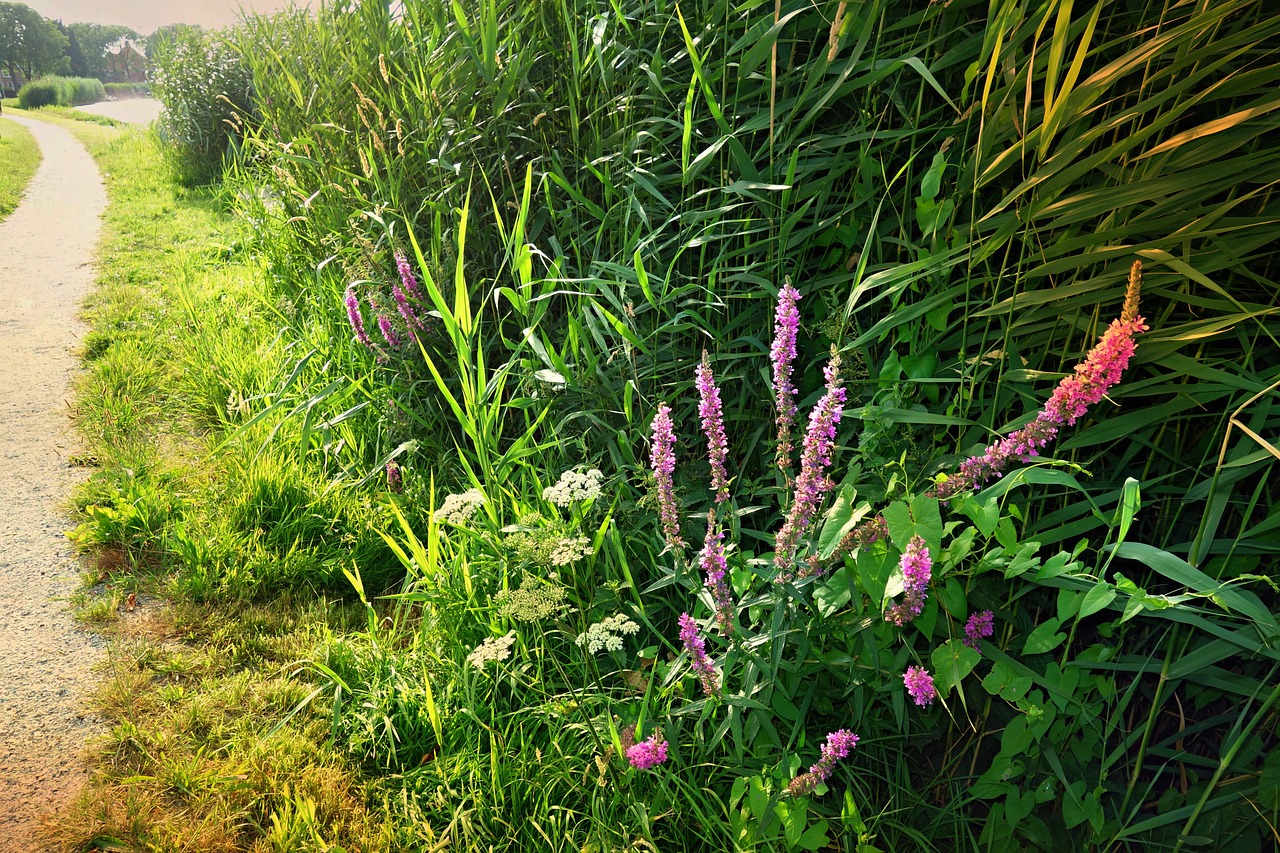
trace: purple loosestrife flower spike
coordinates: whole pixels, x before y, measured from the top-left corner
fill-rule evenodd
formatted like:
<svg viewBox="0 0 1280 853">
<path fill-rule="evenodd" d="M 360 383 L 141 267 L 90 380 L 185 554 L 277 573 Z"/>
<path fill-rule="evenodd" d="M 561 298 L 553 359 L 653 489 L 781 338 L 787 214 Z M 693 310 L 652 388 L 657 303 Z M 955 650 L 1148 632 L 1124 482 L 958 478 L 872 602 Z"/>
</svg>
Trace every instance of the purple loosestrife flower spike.
<svg viewBox="0 0 1280 853">
<path fill-rule="evenodd" d="M 931 580 L 932 561 L 924 539 L 918 536 L 911 538 L 899 561 L 904 578 L 904 590 L 902 600 L 886 611 L 885 619 L 899 626 L 911 621 L 920 615 L 927 596 L 927 589 Z"/>
<path fill-rule="evenodd" d="M 377 318 L 377 322 L 380 332 L 389 345 L 394 349 L 401 346 L 402 340 L 394 328 L 390 319 L 386 316 L 379 314 Z"/>
<path fill-rule="evenodd" d="M 669 405 L 661 403 L 653 420 L 650 459 L 657 485 L 657 496 L 663 532 L 669 547 L 684 547 L 686 543 L 679 534 L 679 520 L 674 489 L 673 473 L 675 468 L 675 438 Z"/>
<path fill-rule="evenodd" d="M 1141 277 L 1140 263 L 1134 262 L 1121 317 L 1113 321 L 1082 363 L 1075 367 L 1074 373 L 1061 381 L 1041 411 L 1031 423 L 985 449 L 983 453 L 965 460 L 954 475 L 934 488 L 933 494 L 941 499 L 947 499 L 961 492 L 980 487 L 986 481 L 1002 475 L 1013 464 L 1030 461 L 1055 438 L 1060 427 L 1073 425 L 1119 381 L 1136 349 L 1135 336 L 1149 328 L 1143 318 L 1137 314 Z"/>
<path fill-rule="evenodd" d="M 417 280 L 403 251 L 397 250 L 394 255 L 399 275 L 405 291 L 410 298 L 421 301 L 422 297 Z"/>
<path fill-rule="evenodd" d="M 346 290 L 344 297 L 349 322 L 354 331 L 357 340 L 366 347 L 374 349 L 374 345 L 365 330 L 364 323 L 354 285 L 350 285 Z"/>
<path fill-rule="evenodd" d="M 839 375 L 840 357 L 833 349 L 831 360 L 824 371 L 827 391 L 812 411 L 802 450 L 800 471 L 796 480 L 794 500 L 790 511 L 775 539 L 775 581 L 781 583 L 789 581 L 794 577 L 795 557 L 800 541 L 811 525 L 823 497 L 834 485 L 827 475 L 846 396 L 845 390 L 841 387 Z"/>
<path fill-rule="evenodd" d="M 786 472 L 791 468 L 791 429 L 797 413 L 796 389 L 792 379 L 793 367 L 797 352 L 796 344 L 800 317 L 797 303 L 800 298 L 800 292 L 787 283 L 779 293 L 775 319 L 774 339 L 771 348 L 775 402 L 777 437 L 777 449 L 776 464 L 781 471 Z"/>
<path fill-rule="evenodd" d="M 990 609 L 974 613 L 969 616 L 964 629 L 965 636 L 964 643 L 980 653 L 980 640 L 994 635 L 994 613 Z"/>
<path fill-rule="evenodd" d="M 715 695 L 718 689 L 718 679 L 714 666 L 705 649 L 705 641 L 700 634 L 695 620 L 688 613 L 682 613 L 679 619 L 680 631 L 679 635 L 685 650 L 690 656 L 690 665 L 699 678 L 704 694 L 709 697 Z"/>
<path fill-rule="evenodd" d="M 641 770 L 650 769 L 666 762 L 668 755 L 668 745 L 659 732 L 655 732 L 647 739 L 634 744 L 626 750 L 626 756 L 629 763 L 634 767 Z"/>
<path fill-rule="evenodd" d="M 707 440 L 712 482 L 712 488 L 715 492 L 715 504 L 721 504 L 729 498 L 728 478 L 726 468 L 728 446 L 724 427 L 720 391 L 716 385 L 708 354 L 704 349 L 701 363 L 695 369 L 696 386 L 700 396 L 699 411 L 702 428 Z"/>
<path fill-rule="evenodd" d="M 859 736 L 842 729 L 828 735 L 821 749 L 821 756 L 818 762 L 810 767 L 808 772 L 794 778 L 788 787 L 788 793 L 794 796 L 808 794 L 828 779 L 838 761 L 844 759 L 860 740 Z"/>
<path fill-rule="evenodd" d="M 705 584 L 715 604 L 717 622 L 723 634 L 731 634 L 735 627 L 735 611 L 732 593 L 727 580 L 727 564 L 723 544 L 723 532 L 715 523 L 715 512 L 710 510 L 707 531 L 701 558 L 701 565 L 706 574 Z"/>
<path fill-rule="evenodd" d="M 415 330 L 424 329 L 424 324 L 408 301 L 399 284 L 393 284 L 392 294 L 397 306 L 397 310 L 412 335 Z"/>
<path fill-rule="evenodd" d="M 924 667 L 912 666 L 907 669 L 903 677 L 904 683 L 911 698 L 918 706 L 924 707 L 929 705 L 937 699 L 938 695 L 932 676 Z"/>
</svg>

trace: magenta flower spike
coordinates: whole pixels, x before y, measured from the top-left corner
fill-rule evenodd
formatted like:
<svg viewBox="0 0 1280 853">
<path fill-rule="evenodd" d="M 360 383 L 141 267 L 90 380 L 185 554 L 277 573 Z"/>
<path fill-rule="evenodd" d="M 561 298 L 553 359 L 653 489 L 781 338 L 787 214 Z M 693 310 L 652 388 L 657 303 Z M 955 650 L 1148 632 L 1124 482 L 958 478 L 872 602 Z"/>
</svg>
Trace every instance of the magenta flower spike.
<svg viewBox="0 0 1280 853">
<path fill-rule="evenodd" d="M 846 394 L 840 383 L 839 373 L 840 357 L 833 351 L 831 360 L 824 371 L 827 390 L 811 413 L 802 451 L 800 471 L 796 480 L 794 500 L 789 513 L 775 539 L 775 581 L 781 583 L 791 581 L 795 575 L 795 555 L 801 540 L 811 525 L 824 495 L 835 486 L 825 472 L 830 465 L 839 423 L 842 415 Z"/>
<path fill-rule="evenodd" d="M 980 640 L 992 636 L 994 632 L 994 613 L 990 609 L 970 614 L 966 622 L 964 630 L 965 635 L 964 644 L 981 653 Z"/>
<path fill-rule="evenodd" d="M 800 316 L 797 303 L 801 296 L 798 290 L 788 284 L 779 291 L 775 320 L 774 338 L 771 348 L 776 419 L 777 439 L 776 463 L 782 472 L 790 471 L 791 463 L 791 431 L 797 412 L 796 389 L 792 379 L 794 364 L 797 354 L 797 340 Z"/>
<path fill-rule="evenodd" d="M 939 697 L 931 675 L 924 667 L 912 666 L 905 671 L 903 679 L 908 693 L 917 706 L 925 707 L 929 705 Z"/>
<path fill-rule="evenodd" d="M 727 564 L 723 544 L 723 532 L 715 523 L 714 510 L 709 517 L 707 532 L 701 557 L 701 564 L 705 574 L 705 585 L 710 593 L 715 604 L 717 622 L 723 634 L 731 634 L 735 627 L 735 607 L 731 590 L 727 578 Z"/>
<path fill-rule="evenodd" d="M 373 349 L 374 345 L 365 330 L 364 323 L 354 285 L 349 285 L 344 294 L 344 301 L 347 311 L 348 319 L 358 341 L 368 348 Z"/>
<path fill-rule="evenodd" d="M 902 600 L 885 612 L 885 619 L 899 626 L 903 625 L 919 616 L 927 596 L 927 589 L 931 580 L 932 561 L 924 539 L 916 535 L 910 540 L 900 559 L 900 565 L 904 578 L 904 590 Z"/>
<path fill-rule="evenodd" d="M 675 467 L 674 447 L 676 442 L 669 405 L 661 403 L 653 420 L 650 459 L 656 482 L 660 518 L 665 539 L 670 547 L 684 547 L 686 543 L 679 534 L 679 520 L 674 487 L 673 475 Z"/>
<path fill-rule="evenodd" d="M 416 337 L 415 332 L 425 329 L 425 323 L 418 315 L 410 300 L 417 302 L 421 300 L 417 281 L 403 252 L 398 251 L 394 254 L 401 281 L 397 284 L 393 284 L 392 293 L 397 309 L 411 335 Z"/>
<path fill-rule="evenodd" d="M 400 278 L 406 293 L 410 298 L 421 301 L 422 297 L 418 282 L 404 252 L 397 249 L 394 256 Z"/>
<path fill-rule="evenodd" d="M 377 324 L 383 337 L 392 348 L 396 349 L 400 347 L 402 340 L 388 317 L 380 314 L 377 317 Z"/>
<path fill-rule="evenodd" d="M 821 756 L 818 762 L 810 767 L 808 772 L 797 777 L 788 785 L 788 793 L 794 796 L 807 794 L 826 781 L 834 770 L 836 763 L 845 758 L 860 740 L 859 736 L 842 729 L 828 735 L 821 749 Z"/>
<path fill-rule="evenodd" d="M 726 465 L 728 446 L 724 425 L 720 391 L 716 384 L 707 352 L 704 350 L 701 362 L 695 370 L 695 382 L 700 398 L 699 411 L 702 428 L 707 440 L 713 490 L 717 505 L 727 501 L 729 493 Z"/>
<path fill-rule="evenodd" d="M 709 697 L 714 696 L 718 690 L 718 678 L 714 665 L 706 652 L 705 641 L 701 636 L 695 620 L 687 613 L 682 613 L 679 619 L 680 631 L 679 636 L 685 650 L 689 655 L 691 668 L 698 675 L 704 694 Z"/>
<path fill-rule="evenodd" d="M 1112 322 L 1082 363 L 1075 367 L 1074 373 L 1061 381 L 1042 410 L 1031 423 L 986 448 L 983 453 L 965 460 L 956 473 L 933 490 L 935 496 L 945 500 L 965 490 L 977 488 L 990 479 L 1000 476 L 1014 464 L 1029 461 L 1039 455 L 1040 450 L 1055 438 L 1060 427 L 1073 425 L 1118 382 L 1136 350 L 1135 337 L 1149 328 L 1137 313 L 1141 279 L 1141 264 L 1135 261 L 1131 274 L 1121 317 Z"/>
<path fill-rule="evenodd" d="M 668 745 L 659 732 L 655 732 L 650 737 L 627 748 L 626 755 L 628 762 L 634 767 L 641 770 L 650 769 L 666 762 L 668 758 Z"/>
</svg>

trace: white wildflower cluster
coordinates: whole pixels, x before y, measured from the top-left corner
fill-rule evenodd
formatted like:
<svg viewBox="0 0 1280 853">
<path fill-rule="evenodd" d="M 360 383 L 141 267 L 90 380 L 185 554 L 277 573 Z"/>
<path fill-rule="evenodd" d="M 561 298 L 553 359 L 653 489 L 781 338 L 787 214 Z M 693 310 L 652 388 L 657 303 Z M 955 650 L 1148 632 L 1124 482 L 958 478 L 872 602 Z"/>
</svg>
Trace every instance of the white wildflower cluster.
<svg viewBox="0 0 1280 853">
<path fill-rule="evenodd" d="M 600 495 L 603 478 L 602 472 L 597 469 L 591 469 L 585 472 L 574 470 L 565 471 L 554 485 L 546 487 L 543 491 L 543 498 L 559 506 L 568 506 L 574 502 L 594 499 Z"/>
<path fill-rule="evenodd" d="M 585 646 L 590 654 L 595 654 L 603 650 L 611 652 L 621 651 L 623 647 L 623 635 L 636 635 L 640 627 L 624 614 L 616 614 L 590 626 L 587 631 L 576 638 L 576 644 L 581 647 Z"/>
<path fill-rule="evenodd" d="M 467 661 L 474 666 L 481 669 L 489 662 L 499 662 L 507 660 L 511 655 L 511 648 L 517 636 L 514 630 L 501 637 L 495 638 L 487 638 L 468 655 Z"/>
<path fill-rule="evenodd" d="M 536 622 L 557 616 L 569 607 L 565 602 L 565 589 L 526 574 L 519 588 L 504 590 L 496 596 L 495 601 L 501 616 L 523 622 Z"/>
<path fill-rule="evenodd" d="M 470 519 L 478 507 L 486 502 L 485 495 L 478 489 L 474 488 L 460 494 L 449 494 L 435 513 L 436 521 L 444 521 L 459 525 L 463 524 Z"/>
<path fill-rule="evenodd" d="M 556 539 L 549 555 L 549 563 L 553 566 L 563 566 L 568 565 L 588 556 L 592 553 L 590 542 L 586 537 L 571 537 Z"/>
</svg>

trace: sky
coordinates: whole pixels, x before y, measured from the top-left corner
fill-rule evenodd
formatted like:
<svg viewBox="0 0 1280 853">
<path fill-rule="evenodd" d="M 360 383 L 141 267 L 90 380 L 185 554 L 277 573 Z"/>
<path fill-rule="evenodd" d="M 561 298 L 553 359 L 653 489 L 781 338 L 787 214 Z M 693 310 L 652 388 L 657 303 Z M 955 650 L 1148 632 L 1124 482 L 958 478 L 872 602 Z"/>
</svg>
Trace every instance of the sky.
<svg viewBox="0 0 1280 853">
<path fill-rule="evenodd" d="M 318 0 L 299 0 L 291 4 L 290 0 L 15 0 L 25 4 L 47 18 L 60 20 L 64 23 L 84 22 L 104 24 L 121 24 L 132 28 L 145 36 L 160 26 L 175 23 L 189 23 L 211 28 L 233 25 L 239 18 L 238 10 L 242 7 L 253 12 L 275 12 L 293 5 L 315 7 Z"/>
</svg>

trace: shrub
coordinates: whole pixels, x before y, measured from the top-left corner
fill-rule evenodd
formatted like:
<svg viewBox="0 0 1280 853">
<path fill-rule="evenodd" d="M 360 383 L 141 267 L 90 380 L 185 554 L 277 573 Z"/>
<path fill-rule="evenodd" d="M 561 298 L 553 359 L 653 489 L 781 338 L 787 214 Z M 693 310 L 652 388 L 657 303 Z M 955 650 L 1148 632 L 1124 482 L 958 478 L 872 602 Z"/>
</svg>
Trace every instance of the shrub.
<svg viewBox="0 0 1280 853">
<path fill-rule="evenodd" d="M 153 85 L 155 94 L 166 106 L 159 124 L 159 131 L 180 180 L 189 185 L 208 182 L 219 176 L 225 156 L 237 146 L 242 134 L 243 118 L 251 112 L 252 76 L 221 34 L 192 31 L 174 39 L 157 58 Z"/>
<path fill-rule="evenodd" d="M 107 99 L 104 85 L 101 81 L 94 78 L 85 78 L 64 78 L 65 84 L 69 89 L 69 97 L 67 106 L 71 106 L 96 103 Z"/>
<path fill-rule="evenodd" d="M 144 83 L 140 84 L 126 83 L 107 83 L 104 87 L 107 96 L 117 99 L 130 99 L 151 96 L 151 85 Z"/>
<path fill-rule="evenodd" d="M 20 89 L 18 97 L 20 107 L 24 109 L 35 109 L 47 106 L 60 104 L 60 88 L 55 78 L 43 78 L 38 80 L 27 83 Z"/>
<path fill-rule="evenodd" d="M 19 105 L 25 109 L 34 109 L 52 105 L 61 106 L 73 106 L 94 103 L 105 99 L 106 93 L 102 82 L 93 78 L 73 78 L 50 76 L 26 83 L 19 92 Z"/>
</svg>

